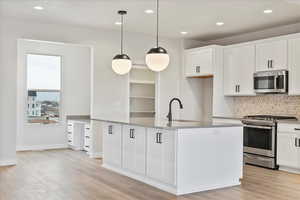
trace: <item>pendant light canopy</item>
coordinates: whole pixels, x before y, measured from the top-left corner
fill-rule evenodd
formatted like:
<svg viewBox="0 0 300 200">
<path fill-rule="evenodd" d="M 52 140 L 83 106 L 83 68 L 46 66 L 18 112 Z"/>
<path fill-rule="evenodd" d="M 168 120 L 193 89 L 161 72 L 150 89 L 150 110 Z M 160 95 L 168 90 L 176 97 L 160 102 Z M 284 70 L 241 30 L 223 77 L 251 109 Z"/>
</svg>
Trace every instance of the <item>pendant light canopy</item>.
<svg viewBox="0 0 300 200">
<path fill-rule="evenodd" d="M 112 63 L 112 68 L 116 74 L 122 75 L 126 74 L 131 70 L 132 66 L 132 62 L 129 56 L 123 53 L 123 33 L 124 19 L 124 15 L 128 14 L 127 13 L 127 11 L 124 11 L 122 10 L 117 12 L 119 13 L 117 14 L 121 15 L 121 50 L 120 54 L 117 55 L 113 58 Z"/>
<path fill-rule="evenodd" d="M 162 47 L 159 47 L 159 0 L 157 0 L 156 3 L 157 13 L 156 11 L 157 17 L 157 24 L 156 40 L 156 47 L 153 48 L 149 50 L 146 56 L 146 63 L 149 68 L 153 71 L 158 72 L 165 70 L 168 66 L 170 61 L 169 54 L 168 56 L 167 50 Z"/>
</svg>

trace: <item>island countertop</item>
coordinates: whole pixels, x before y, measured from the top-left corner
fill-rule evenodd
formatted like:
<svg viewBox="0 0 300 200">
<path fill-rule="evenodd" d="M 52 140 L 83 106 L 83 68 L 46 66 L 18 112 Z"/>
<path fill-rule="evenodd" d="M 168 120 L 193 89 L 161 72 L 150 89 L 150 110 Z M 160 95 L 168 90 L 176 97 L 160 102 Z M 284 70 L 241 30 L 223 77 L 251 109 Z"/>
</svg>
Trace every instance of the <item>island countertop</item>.
<svg viewBox="0 0 300 200">
<path fill-rule="evenodd" d="M 104 122 L 121 124 L 125 125 L 129 125 L 145 127 L 151 128 L 172 129 L 170 130 L 183 129 L 203 128 L 207 128 L 228 127 L 241 127 L 242 125 L 227 123 L 223 123 L 215 122 L 212 120 L 203 121 L 183 120 L 173 120 L 171 123 L 167 121 L 169 120 L 157 118 L 131 118 L 127 121 L 115 120 L 109 120 L 93 118 L 90 120 Z"/>
</svg>

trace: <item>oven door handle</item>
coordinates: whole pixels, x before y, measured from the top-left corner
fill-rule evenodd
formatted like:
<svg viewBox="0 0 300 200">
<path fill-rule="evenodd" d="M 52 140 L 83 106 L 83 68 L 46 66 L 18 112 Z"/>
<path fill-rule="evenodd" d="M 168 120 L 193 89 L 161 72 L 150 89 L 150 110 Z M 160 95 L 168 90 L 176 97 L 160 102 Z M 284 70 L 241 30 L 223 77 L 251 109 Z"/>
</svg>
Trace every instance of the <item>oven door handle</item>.
<svg viewBox="0 0 300 200">
<path fill-rule="evenodd" d="M 244 127 L 249 128 L 253 128 L 264 129 L 271 130 L 274 128 L 272 127 L 264 126 L 250 125 L 244 125 Z"/>
</svg>

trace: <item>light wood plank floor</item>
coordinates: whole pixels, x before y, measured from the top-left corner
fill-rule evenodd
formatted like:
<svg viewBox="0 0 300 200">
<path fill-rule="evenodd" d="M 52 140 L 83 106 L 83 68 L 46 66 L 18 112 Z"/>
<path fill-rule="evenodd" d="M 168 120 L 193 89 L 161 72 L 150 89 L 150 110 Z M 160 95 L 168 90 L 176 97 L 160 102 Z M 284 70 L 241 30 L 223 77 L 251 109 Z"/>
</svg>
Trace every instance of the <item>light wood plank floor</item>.
<svg viewBox="0 0 300 200">
<path fill-rule="evenodd" d="M 18 165 L 13 167 L 4 167 L 0 168 L 0 200 L 176 200 L 277 200 L 300 200 L 300 175 L 291 174 L 283 172 L 264 169 L 251 166 L 245 166 L 244 179 L 241 186 L 199 193 L 177 197 L 136 181 L 101 168 L 101 160 L 89 159 L 83 152 L 76 152 L 69 150 L 55 150 L 51 151 L 29 152 L 18 153 Z"/>
</svg>

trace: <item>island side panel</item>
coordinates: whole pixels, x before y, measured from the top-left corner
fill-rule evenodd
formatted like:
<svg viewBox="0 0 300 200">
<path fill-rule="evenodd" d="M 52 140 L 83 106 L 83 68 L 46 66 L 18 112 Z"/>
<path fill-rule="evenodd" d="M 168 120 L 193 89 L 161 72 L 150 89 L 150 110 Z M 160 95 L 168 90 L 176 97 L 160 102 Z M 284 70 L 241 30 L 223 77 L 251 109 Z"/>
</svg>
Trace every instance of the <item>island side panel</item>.
<svg viewBox="0 0 300 200">
<path fill-rule="evenodd" d="M 232 186 L 240 184 L 240 178 L 242 178 L 243 162 L 243 131 L 242 127 L 224 127 L 220 128 L 210 128 L 188 129 L 182 129 L 178 130 L 177 159 L 177 190 L 178 194 L 184 194 Z"/>
</svg>

